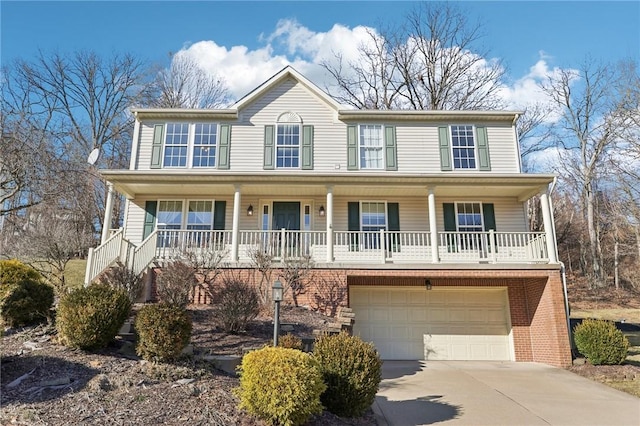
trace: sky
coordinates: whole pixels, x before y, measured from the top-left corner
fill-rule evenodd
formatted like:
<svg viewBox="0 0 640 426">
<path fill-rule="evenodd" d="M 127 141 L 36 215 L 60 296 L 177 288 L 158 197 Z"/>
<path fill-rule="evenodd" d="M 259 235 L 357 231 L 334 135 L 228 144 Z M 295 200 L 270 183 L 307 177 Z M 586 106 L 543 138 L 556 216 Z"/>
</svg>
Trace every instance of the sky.
<svg viewBox="0 0 640 426">
<path fill-rule="evenodd" d="M 329 78 L 318 65 L 319 61 L 331 57 L 334 52 L 341 52 L 347 57 L 354 57 L 358 44 L 364 40 L 367 28 L 379 29 L 383 26 L 401 23 L 403 15 L 414 6 L 414 2 L 355 1 L 261 2 L 198 1 L 194 2 L 148 1 L 129 2 L 111 1 L 14 1 L 0 0 L 0 60 L 4 66 L 17 58 L 31 60 L 39 52 L 69 52 L 82 49 L 90 49 L 106 55 L 116 52 L 129 52 L 147 61 L 167 67 L 170 52 L 191 55 L 207 70 L 224 78 L 234 98 L 241 97 L 289 63 L 323 88 Z M 458 1 L 458 6 L 467 13 L 471 22 L 481 21 L 485 35 L 481 43 L 489 53 L 486 60 L 499 59 L 505 64 L 507 75 L 503 96 L 515 105 L 537 97 L 535 84 L 559 68 L 577 68 L 587 55 L 605 62 L 613 62 L 626 58 L 640 59 L 640 1 L 617 2 L 495 1 Z"/>
</svg>

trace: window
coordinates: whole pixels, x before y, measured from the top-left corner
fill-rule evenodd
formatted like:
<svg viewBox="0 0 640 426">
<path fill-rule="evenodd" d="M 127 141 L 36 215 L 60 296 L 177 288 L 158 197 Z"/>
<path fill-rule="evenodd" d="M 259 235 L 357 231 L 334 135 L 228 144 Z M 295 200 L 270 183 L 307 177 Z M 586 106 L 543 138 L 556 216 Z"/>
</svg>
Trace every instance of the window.
<svg viewBox="0 0 640 426">
<path fill-rule="evenodd" d="M 193 149 L 193 154 L 192 167 L 215 167 L 216 157 L 217 124 L 205 124 L 197 123 L 195 126 L 195 131 Z"/>
<path fill-rule="evenodd" d="M 469 125 L 455 125 L 451 127 L 451 135 L 453 154 L 453 161 L 454 169 L 476 169 L 475 147 L 474 132 L 473 126 Z"/>
<path fill-rule="evenodd" d="M 276 168 L 299 168 L 300 139 L 300 124 L 277 124 L 276 141 Z"/>
<path fill-rule="evenodd" d="M 198 200 L 200 201 L 190 201 L 188 206 L 187 223 L 187 230 L 211 230 L 213 226 L 213 205 L 212 201 Z"/>
<path fill-rule="evenodd" d="M 482 232 L 483 229 L 481 203 L 457 203 L 457 224 L 459 232 Z"/>
<path fill-rule="evenodd" d="M 483 233 L 483 217 L 480 203 L 457 203 L 457 223 L 458 231 L 463 234 L 458 235 L 458 244 L 461 249 L 468 250 L 479 250 L 484 246 L 483 241 L 483 236 L 475 233 Z"/>
<path fill-rule="evenodd" d="M 383 129 L 381 125 L 359 125 L 359 147 L 360 169 L 384 169 Z"/>
<path fill-rule="evenodd" d="M 218 124 L 214 123 L 197 123 L 193 124 L 185 123 L 167 123 L 164 142 L 164 167 L 186 167 L 189 165 L 192 167 L 216 167 L 216 163 L 218 128 Z"/>
<path fill-rule="evenodd" d="M 383 202 L 361 202 L 361 230 L 367 233 L 363 235 L 365 248 L 378 248 L 380 243 L 379 230 L 387 228 L 386 213 L 386 204 Z"/>
<path fill-rule="evenodd" d="M 157 219 L 158 229 L 181 229 L 182 221 L 182 201 L 159 201 L 158 206 Z"/>
<path fill-rule="evenodd" d="M 187 157 L 189 133 L 189 125 L 186 123 L 168 123 L 166 128 L 164 158 L 164 167 L 185 167 L 187 163 Z"/>
</svg>

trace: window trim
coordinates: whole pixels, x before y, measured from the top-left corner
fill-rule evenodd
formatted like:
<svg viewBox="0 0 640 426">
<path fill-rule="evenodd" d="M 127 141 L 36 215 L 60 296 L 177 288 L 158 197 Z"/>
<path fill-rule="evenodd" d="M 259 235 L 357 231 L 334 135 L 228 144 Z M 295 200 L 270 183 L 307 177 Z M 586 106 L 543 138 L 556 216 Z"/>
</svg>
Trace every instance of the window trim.
<svg viewBox="0 0 640 426">
<path fill-rule="evenodd" d="M 365 203 L 374 204 L 372 203 L 379 204 L 384 204 L 385 225 L 384 226 L 385 231 L 388 230 L 389 223 L 388 216 L 388 204 L 387 200 L 359 200 L 359 221 L 360 221 L 359 225 L 361 232 L 373 232 L 371 231 L 363 231 L 364 226 L 363 221 L 363 204 Z M 379 228 L 378 231 L 379 233 Z"/>
<path fill-rule="evenodd" d="M 461 124 L 450 124 L 448 127 L 450 143 L 451 164 L 452 170 L 457 171 L 463 171 L 467 170 L 472 171 L 479 171 L 479 157 L 477 137 L 476 125 L 472 124 Z M 454 154 L 454 150 L 456 147 L 454 146 L 453 127 L 462 127 L 467 126 L 471 127 L 471 134 L 473 138 L 473 152 L 474 156 L 473 159 L 475 164 L 475 168 L 465 167 L 456 167 L 456 158 Z"/>
<path fill-rule="evenodd" d="M 302 142 L 303 134 L 302 136 L 303 126 L 301 121 L 296 122 L 278 121 L 275 123 L 274 148 L 274 165 L 275 169 L 292 170 L 297 170 L 301 169 L 302 165 L 302 157 L 301 153 L 302 149 Z M 279 126 L 297 126 L 298 130 L 298 134 L 297 135 L 298 141 L 297 145 L 279 145 Z M 278 163 L 279 160 L 278 155 L 278 151 L 280 147 L 284 148 L 288 148 L 297 147 L 298 152 L 297 157 L 298 166 L 279 166 Z"/>
<path fill-rule="evenodd" d="M 357 126 L 357 152 L 358 170 L 371 170 L 373 171 L 386 170 L 386 152 L 385 129 L 386 125 L 378 123 L 359 123 Z M 381 162 L 381 167 L 363 167 L 362 163 L 361 152 L 362 147 L 361 142 L 361 132 L 363 126 L 380 126 L 380 131 L 381 141 L 379 149 L 380 149 L 382 155 Z"/>
<path fill-rule="evenodd" d="M 215 203 L 215 199 L 203 198 L 185 198 L 181 199 L 177 198 L 165 198 L 161 199 L 157 199 L 157 207 L 155 228 L 158 229 L 161 224 L 158 219 L 160 212 L 160 202 L 182 202 L 180 228 L 176 230 L 185 231 L 191 231 L 195 232 L 200 231 L 212 231 L 214 227 Z M 211 228 L 207 230 L 191 230 L 187 229 L 188 223 L 189 203 L 198 201 L 211 202 Z"/>
<path fill-rule="evenodd" d="M 162 168 L 173 169 L 214 169 L 218 168 L 219 160 L 219 153 L 221 122 L 205 122 L 199 121 L 195 122 L 173 121 L 164 122 L 164 133 L 162 143 Z M 195 140 L 196 126 L 197 124 L 208 125 L 216 125 L 216 134 L 215 143 L 207 146 L 214 146 L 215 151 L 214 166 L 194 166 L 193 163 L 194 153 L 196 145 Z M 185 166 L 176 166 L 166 165 L 166 150 L 167 146 L 177 146 L 175 145 L 167 145 L 168 124 L 179 125 L 185 124 L 188 126 L 187 141 L 186 145 L 187 149 L 186 161 Z M 205 146 L 200 144 L 196 146 Z M 177 145 L 181 147 L 185 145 Z"/>
<path fill-rule="evenodd" d="M 483 203 L 478 201 L 454 201 L 455 210 L 456 232 L 462 233 L 463 232 L 467 233 L 474 232 L 485 232 L 484 216 Z M 480 225 L 481 231 L 472 231 L 464 230 L 464 231 L 460 229 L 459 218 L 459 207 L 458 209 L 459 204 L 476 204 L 480 207 L 479 211 L 480 217 Z"/>
<path fill-rule="evenodd" d="M 198 169 L 209 168 L 217 168 L 219 161 L 219 157 L 220 127 L 220 123 L 214 122 L 215 123 L 197 122 L 193 122 L 195 123 L 190 123 L 193 129 L 191 140 L 191 150 L 190 148 L 191 159 L 189 162 L 190 168 Z M 214 166 L 195 166 L 193 163 L 195 156 L 195 151 L 196 147 L 213 147 L 214 151 Z M 196 144 L 196 129 L 198 125 L 215 125 L 215 140 L 213 144 Z"/>
</svg>

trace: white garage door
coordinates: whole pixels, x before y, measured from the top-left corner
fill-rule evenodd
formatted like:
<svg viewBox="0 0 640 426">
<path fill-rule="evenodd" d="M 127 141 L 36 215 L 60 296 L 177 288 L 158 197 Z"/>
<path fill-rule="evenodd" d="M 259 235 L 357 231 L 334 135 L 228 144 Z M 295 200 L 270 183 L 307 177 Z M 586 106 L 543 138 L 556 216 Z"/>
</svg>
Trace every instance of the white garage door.
<svg viewBox="0 0 640 426">
<path fill-rule="evenodd" d="M 350 286 L 350 304 L 355 314 L 354 333 L 363 339 L 374 343 L 382 359 L 393 360 L 512 360 L 512 350 L 507 292 L 506 288 L 444 288 L 427 290 L 423 287 L 394 287 Z"/>
</svg>

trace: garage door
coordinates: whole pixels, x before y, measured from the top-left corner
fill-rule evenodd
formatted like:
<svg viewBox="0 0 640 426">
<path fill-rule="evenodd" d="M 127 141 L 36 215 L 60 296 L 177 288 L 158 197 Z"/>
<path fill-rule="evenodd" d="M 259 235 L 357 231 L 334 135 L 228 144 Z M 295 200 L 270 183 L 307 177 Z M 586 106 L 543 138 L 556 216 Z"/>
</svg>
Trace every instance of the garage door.
<svg viewBox="0 0 640 426">
<path fill-rule="evenodd" d="M 423 287 L 394 287 L 350 286 L 350 304 L 355 314 L 354 333 L 366 341 L 373 342 L 383 359 L 394 360 L 512 360 L 512 350 L 507 292 L 506 288 L 455 288 L 427 290 Z"/>
</svg>

